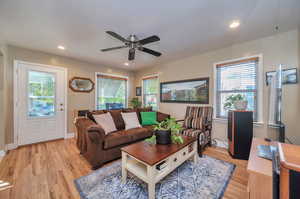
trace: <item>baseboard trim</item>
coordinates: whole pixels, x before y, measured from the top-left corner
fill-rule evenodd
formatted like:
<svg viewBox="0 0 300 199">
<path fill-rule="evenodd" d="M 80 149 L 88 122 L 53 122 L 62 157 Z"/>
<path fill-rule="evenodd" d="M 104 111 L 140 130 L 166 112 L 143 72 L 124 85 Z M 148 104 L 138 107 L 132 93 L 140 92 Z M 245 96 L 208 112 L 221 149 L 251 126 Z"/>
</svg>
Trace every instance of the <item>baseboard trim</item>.
<svg viewBox="0 0 300 199">
<path fill-rule="evenodd" d="M 18 145 L 14 143 L 9 143 L 11 144 L 7 144 L 5 148 L 6 151 L 15 149 L 19 146 Z"/>
<path fill-rule="evenodd" d="M 68 132 L 65 138 L 66 139 L 70 139 L 75 137 L 75 134 L 72 132 L 69 133 Z"/>
</svg>

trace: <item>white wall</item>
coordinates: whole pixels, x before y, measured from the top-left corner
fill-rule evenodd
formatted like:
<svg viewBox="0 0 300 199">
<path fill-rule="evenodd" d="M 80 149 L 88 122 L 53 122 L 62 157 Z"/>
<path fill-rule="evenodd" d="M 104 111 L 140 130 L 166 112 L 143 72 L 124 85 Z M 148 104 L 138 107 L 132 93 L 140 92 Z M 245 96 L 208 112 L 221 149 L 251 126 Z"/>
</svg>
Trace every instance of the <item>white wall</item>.
<svg viewBox="0 0 300 199">
<path fill-rule="evenodd" d="M 5 104 L 6 109 L 5 113 L 6 123 L 5 121 L 6 140 L 6 144 L 13 143 L 13 75 L 13 66 L 14 60 L 20 60 L 35 63 L 58 66 L 64 67 L 68 69 L 68 80 L 75 76 L 80 77 L 84 77 L 92 79 L 95 83 L 95 72 L 100 72 L 121 75 L 129 77 L 129 98 L 133 96 L 134 91 L 133 87 L 134 81 L 134 74 L 129 71 L 113 68 L 103 66 L 94 64 L 87 63 L 79 60 L 74 59 L 41 52 L 17 47 L 13 46 L 7 46 L 7 59 L 6 57 L 7 64 L 5 74 Z M 74 92 L 70 89 L 68 89 L 68 104 L 67 108 L 68 114 L 68 132 L 74 132 L 73 125 L 73 114 L 75 109 L 95 109 L 95 89 L 89 93 L 82 93 Z"/>
<path fill-rule="evenodd" d="M 213 66 L 215 62 L 223 61 L 260 54 L 263 54 L 263 77 L 265 76 L 265 72 L 275 70 L 278 65 L 282 62 L 287 68 L 298 67 L 299 69 L 299 31 L 295 30 L 268 37 L 237 44 L 221 49 L 201 54 L 196 55 L 176 61 L 167 63 L 162 65 L 158 65 L 141 70 L 136 73 L 136 86 L 141 86 L 141 77 L 155 73 L 160 74 L 159 78 L 161 82 L 194 78 L 205 77 L 210 77 L 210 105 L 213 105 L 213 91 L 214 85 L 213 78 Z M 300 104 L 299 101 L 299 84 L 292 85 L 286 85 L 283 90 L 284 96 L 283 102 L 284 112 L 283 118 L 287 126 L 287 136 L 295 143 L 300 144 L 300 134 L 298 129 Z M 267 123 L 268 119 L 268 95 L 269 89 L 263 82 L 263 124 L 254 128 L 254 135 L 258 137 L 267 137 L 276 138 L 276 131 L 273 129 L 268 127 Z M 160 103 L 160 110 L 163 112 L 169 113 L 174 117 L 182 119 L 184 115 L 187 104 Z M 214 121 L 213 126 L 213 137 L 225 140 L 226 139 L 227 123 Z"/>
</svg>

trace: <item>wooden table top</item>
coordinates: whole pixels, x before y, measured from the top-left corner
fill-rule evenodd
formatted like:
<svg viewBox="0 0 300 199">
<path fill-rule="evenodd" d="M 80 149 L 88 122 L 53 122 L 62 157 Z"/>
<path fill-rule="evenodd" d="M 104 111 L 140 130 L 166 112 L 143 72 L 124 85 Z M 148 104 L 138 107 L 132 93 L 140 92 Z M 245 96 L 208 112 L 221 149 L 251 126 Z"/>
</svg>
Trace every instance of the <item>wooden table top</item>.
<svg viewBox="0 0 300 199">
<path fill-rule="evenodd" d="M 151 144 L 144 141 L 138 142 L 125 147 L 121 148 L 122 151 L 147 164 L 152 166 L 153 165 L 157 163 L 175 153 L 182 149 L 188 145 L 198 140 L 194 137 L 190 137 L 181 135 L 184 141 L 184 143 L 182 144 L 173 144 L 167 145 Z"/>
<path fill-rule="evenodd" d="M 257 147 L 260 145 L 268 145 L 273 144 L 275 143 L 265 141 L 264 139 L 254 137 L 252 141 L 251 150 L 248 162 L 247 171 L 267 176 L 272 176 L 272 161 L 270 160 L 265 159 L 258 156 L 258 151 Z"/>
<path fill-rule="evenodd" d="M 279 147 L 280 161 L 281 165 L 287 169 L 296 170 L 294 171 L 300 172 L 300 146 L 290 144 L 282 143 L 278 143 Z"/>
</svg>

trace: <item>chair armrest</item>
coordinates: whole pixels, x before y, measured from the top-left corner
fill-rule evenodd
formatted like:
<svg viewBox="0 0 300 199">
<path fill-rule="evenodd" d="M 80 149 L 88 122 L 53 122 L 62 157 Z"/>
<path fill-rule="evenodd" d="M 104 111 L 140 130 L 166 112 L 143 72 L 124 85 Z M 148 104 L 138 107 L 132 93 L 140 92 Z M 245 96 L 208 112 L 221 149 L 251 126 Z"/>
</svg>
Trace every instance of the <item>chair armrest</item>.
<svg viewBox="0 0 300 199">
<path fill-rule="evenodd" d="M 208 123 L 207 121 L 204 125 L 204 127 L 207 131 L 208 130 L 212 129 L 212 123 L 210 120 Z"/>
<path fill-rule="evenodd" d="M 87 132 L 88 130 L 88 136 L 92 143 L 97 144 L 99 144 L 103 142 L 104 141 L 105 133 L 104 129 L 99 125 L 90 125 L 92 126 L 88 127 Z"/>
<path fill-rule="evenodd" d="M 162 113 L 157 111 L 157 121 L 160 122 L 168 118 L 170 118 L 170 115 L 168 114 Z"/>
</svg>

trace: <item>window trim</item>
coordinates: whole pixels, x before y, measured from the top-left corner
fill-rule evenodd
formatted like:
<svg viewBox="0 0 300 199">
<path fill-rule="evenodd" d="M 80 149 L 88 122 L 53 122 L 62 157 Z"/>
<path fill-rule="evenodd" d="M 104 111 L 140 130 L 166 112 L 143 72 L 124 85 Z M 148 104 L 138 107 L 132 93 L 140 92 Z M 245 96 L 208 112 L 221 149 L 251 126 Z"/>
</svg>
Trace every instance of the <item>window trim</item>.
<svg viewBox="0 0 300 199">
<path fill-rule="evenodd" d="M 97 109 L 97 93 L 98 83 L 97 79 L 100 75 L 113 77 L 126 79 L 126 102 L 125 106 L 127 106 L 124 108 L 128 108 L 129 100 L 128 102 L 129 92 L 129 77 L 127 76 L 120 75 L 107 73 L 97 72 L 95 72 L 95 97 L 94 95 L 95 100 L 94 107 L 96 111 Z"/>
<path fill-rule="evenodd" d="M 236 59 L 226 60 L 214 63 L 214 71 L 213 75 L 214 89 L 213 93 L 214 95 L 213 99 L 213 103 L 214 111 L 217 108 L 217 68 L 221 65 L 226 65 L 232 63 L 239 62 L 245 60 L 250 60 L 254 58 L 258 58 L 257 78 L 257 120 L 255 123 L 259 124 L 263 124 L 263 117 L 264 119 L 263 110 L 263 84 L 264 80 L 263 71 L 263 55 L 261 54 L 258 54 L 250 56 L 237 58 Z M 216 116 L 216 111 L 213 112 L 213 117 L 215 121 L 227 120 L 225 118 L 221 118 Z"/>
<path fill-rule="evenodd" d="M 159 74 L 150 74 L 152 75 L 147 75 L 142 77 L 141 81 L 142 89 L 142 105 L 145 106 L 144 101 L 144 80 L 147 79 L 157 78 L 158 82 L 157 81 L 158 87 L 159 90 L 160 82 Z M 160 94 L 158 90 L 157 97 L 157 110 L 159 110 L 160 102 Z"/>
</svg>

